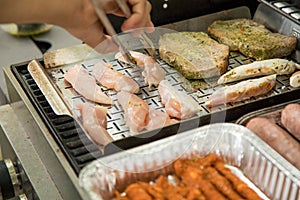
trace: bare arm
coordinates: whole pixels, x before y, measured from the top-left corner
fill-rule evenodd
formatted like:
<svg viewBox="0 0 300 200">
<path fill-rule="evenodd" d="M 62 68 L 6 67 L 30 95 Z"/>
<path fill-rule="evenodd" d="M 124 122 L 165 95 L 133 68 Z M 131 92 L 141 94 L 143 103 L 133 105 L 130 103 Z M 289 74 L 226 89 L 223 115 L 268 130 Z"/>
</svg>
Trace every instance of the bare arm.
<svg viewBox="0 0 300 200">
<path fill-rule="evenodd" d="M 63 27 L 73 35 L 86 43 L 92 47 L 96 46 L 101 42 L 106 39 L 106 35 L 103 34 L 103 27 L 100 21 L 99 21 L 89 0 L 53 0 L 49 1 L 39 0 L 0 0 L 0 23 L 48 23 Z M 147 0 L 127 0 L 132 10 L 132 16 L 126 20 L 124 22 L 121 28 L 124 31 L 135 28 L 149 27 L 153 27 L 150 16 L 151 6 Z M 105 11 L 108 13 L 122 16 L 122 14 L 113 0 L 103 0 Z"/>
</svg>

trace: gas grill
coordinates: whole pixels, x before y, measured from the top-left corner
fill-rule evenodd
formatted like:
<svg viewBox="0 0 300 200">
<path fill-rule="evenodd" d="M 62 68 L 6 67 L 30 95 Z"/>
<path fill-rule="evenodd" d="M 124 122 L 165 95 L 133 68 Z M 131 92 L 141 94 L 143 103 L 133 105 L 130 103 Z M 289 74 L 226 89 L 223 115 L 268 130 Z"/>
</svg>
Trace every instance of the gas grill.
<svg viewBox="0 0 300 200">
<path fill-rule="evenodd" d="M 158 130 L 145 131 L 137 135 L 131 135 L 124 122 L 123 111 L 118 105 L 114 91 L 103 88 L 103 91 L 107 93 L 113 98 L 115 105 L 109 108 L 107 129 L 113 140 L 102 149 L 89 139 L 80 124 L 79 120 L 67 115 L 58 115 L 52 107 L 47 98 L 39 87 L 37 82 L 28 70 L 28 65 L 31 61 L 15 64 L 5 68 L 5 75 L 11 103 L 8 107 L 2 108 L 7 112 L 11 112 L 21 126 L 22 136 L 30 138 L 32 148 L 28 148 L 29 153 L 31 151 L 39 157 L 33 165 L 46 169 L 49 182 L 56 186 L 48 189 L 57 195 L 56 198 L 67 199 L 75 199 L 86 198 L 78 185 L 78 175 L 82 168 L 95 159 L 110 155 L 119 151 L 135 147 L 201 126 L 206 124 L 220 122 L 233 122 L 243 115 L 255 110 L 296 99 L 300 94 L 300 89 L 289 86 L 289 76 L 279 76 L 275 87 L 270 93 L 244 101 L 223 106 L 219 106 L 211 110 L 204 106 L 205 99 L 217 88 L 202 89 L 195 91 L 189 90 L 186 86 L 186 80 L 175 70 L 169 66 L 162 60 L 157 60 L 166 72 L 166 78 L 176 88 L 192 96 L 201 106 L 201 111 L 195 117 Z M 154 22 L 164 28 L 180 31 L 205 31 L 208 25 L 217 19 L 226 19 L 242 17 L 251 18 L 263 24 L 271 30 L 282 34 L 299 36 L 300 26 L 300 4 L 296 1 L 261 1 L 256 10 L 254 2 L 241 1 L 224 11 L 219 7 L 214 7 L 217 3 L 206 2 L 212 7 L 209 13 L 202 11 L 197 16 L 195 11 L 190 13 L 190 18 L 186 18 L 181 15 L 166 17 L 168 11 L 163 9 L 161 15 L 163 19 L 157 13 Z M 112 56 L 103 56 L 105 57 L 83 60 L 79 63 L 89 71 L 93 65 L 101 60 L 112 64 L 115 70 L 122 72 L 136 80 L 141 88 L 139 95 L 144 98 L 152 109 L 164 110 L 156 89 L 150 88 L 144 84 L 140 74 L 140 69 L 119 62 Z M 6 130 L 4 125 L 2 138 L 8 145 L 4 144 L 3 152 L 12 156 L 17 168 L 21 168 L 31 183 L 30 191 L 25 190 L 32 199 L 42 199 L 48 195 L 47 190 L 37 183 L 36 176 L 44 176 L 39 173 L 35 174 L 30 168 L 30 164 L 21 162 L 25 159 L 16 145 L 17 133 Z M 70 64 L 53 68 L 48 68 L 44 70 L 50 80 L 62 94 L 69 94 L 65 100 L 69 105 L 75 102 L 84 102 L 83 98 L 72 91 L 72 87 L 67 87 L 63 84 L 65 71 L 74 64 Z M 236 52 L 230 52 L 229 69 L 236 67 L 247 62 L 248 58 Z M 290 57 L 299 63 L 300 60 L 298 48 Z M 33 61 L 44 69 L 44 62 L 42 58 Z M 2 123 L 9 123 L 10 126 L 14 126 L 14 122 L 7 119 L 0 119 Z M 164 1 L 171 7 L 172 2 Z M 153 2 L 153 7 L 157 7 L 157 3 Z M 153 16 L 157 10 L 153 10 Z"/>
</svg>

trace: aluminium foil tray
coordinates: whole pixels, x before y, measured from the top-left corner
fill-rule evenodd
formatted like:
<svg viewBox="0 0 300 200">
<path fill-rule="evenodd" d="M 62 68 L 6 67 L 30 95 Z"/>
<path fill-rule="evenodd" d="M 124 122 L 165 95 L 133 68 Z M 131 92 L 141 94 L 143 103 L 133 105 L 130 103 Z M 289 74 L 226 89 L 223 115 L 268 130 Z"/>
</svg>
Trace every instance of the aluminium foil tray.
<svg viewBox="0 0 300 200">
<path fill-rule="evenodd" d="M 294 200 L 300 198 L 300 172 L 261 140 L 253 133 L 241 125 L 230 123 L 216 123 L 191 130 L 161 140 L 112 155 L 98 159 L 83 168 L 79 176 L 79 181 L 80 185 L 88 195 L 90 199 L 109 199 L 113 198 L 113 192 L 117 189 L 121 190 L 129 184 L 138 181 L 148 181 L 153 180 L 160 174 L 166 175 L 170 172 L 168 166 L 179 157 L 191 157 L 191 155 L 201 157 L 210 153 L 214 153 L 222 157 L 228 165 L 237 167 L 243 174 L 240 178 L 244 176 L 260 190 L 265 196 L 260 197 L 267 197 L 271 199 Z"/>
<path fill-rule="evenodd" d="M 295 99 L 297 100 L 289 101 L 285 102 L 280 104 L 274 105 L 251 112 L 239 118 L 236 122 L 238 124 L 246 126 L 247 122 L 251 119 L 255 117 L 264 117 L 268 118 L 272 120 L 276 123 L 281 126 L 280 118 L 281 116 L 281 112 L 284 108 L 286 106 L 289 104 L 295 103 L 300 104 L 300 99 Z"/>
</svg>

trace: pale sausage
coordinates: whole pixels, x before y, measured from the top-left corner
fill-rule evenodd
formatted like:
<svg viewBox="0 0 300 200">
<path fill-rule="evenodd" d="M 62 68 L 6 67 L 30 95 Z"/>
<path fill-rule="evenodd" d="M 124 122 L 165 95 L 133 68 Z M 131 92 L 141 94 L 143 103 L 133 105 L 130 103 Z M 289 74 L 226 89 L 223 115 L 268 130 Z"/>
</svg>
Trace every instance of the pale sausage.
<svg viewBox="0 0 300 200">
<path fill-rule="evenodd" d="M 300 145 L 292 136 L 279 126 L 268 119 L 267 118 L 259 117 L 255 117 L 257 118 L 252 118 L 246 125 L 247 129 L 248 128 L 255 133 L 281 155 L 292 164 L 299 169 L 300 169 L 300 161 L 299 157 L 300 153 Z"/>
<path fill-rule="evenodd" d="M 292 104 L 288 104 L 282 111 L 281 116 L 281 124 L 296 138 L 300 141 L 300 104 L 294 103 L 290 103 Z"/>
</svg>

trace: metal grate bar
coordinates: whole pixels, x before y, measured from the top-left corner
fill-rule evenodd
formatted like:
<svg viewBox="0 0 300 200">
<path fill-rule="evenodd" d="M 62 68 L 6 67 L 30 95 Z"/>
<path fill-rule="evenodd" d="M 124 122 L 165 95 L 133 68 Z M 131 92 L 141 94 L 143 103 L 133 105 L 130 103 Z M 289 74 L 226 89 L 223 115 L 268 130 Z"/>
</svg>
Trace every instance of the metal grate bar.
<svg viewBox="0 0 300 200">
<path fill-rule="evenodd" d="M 218 87 L 211 88 L 194 91 L 187 89 L 187 80 L 179 73 L 175 69 L 171 67 L 162 60 L 158 60 L 158 61 L 166 73 L 166 79 L 178 90 L 185 92 L 191 96 L 201 105 L 202 109 L 198 114 L 199 117 L 222 111 L 226 111 L 261 99 L 280 94 L 294 89 L 289 86 L 288 80 L 288 76 L 282 76 L 278 77 L 278 82 L 274 90 L 268 94 L 240 102 L 217 107 L 210 110 L 203 105 L 206 100 Z M 141 74 L 141 69 L 137 67 L 122 63 L 114 59 L 110 60 L 101 58 L 97 59 L 84 61 L 80 64 L 90 72 L 91 72 L 93 67 L 97 62 L 102 61 L 109 63 L 113 66 L 114 70 L 118 71 L 134 79 L 140 85 L 140 91 L 137 95 L 144 99 L 147 102 L 151 109 L 156 109 L 164 111 L 164 107 L 161 103 L 157 88 L 149 88 L 145 84 Z M 116 92 L 102 87 L 102 90 L 110 96 L 114 101 L 114 105 L 107 107 L 109 111 L 107 116 L 108 118 L 108 126 L 107 130 L 114 140 L 122 139 L 125 137 L 131 136 L 128 129 L 125 124 L 124 119 L 124 114 L 116 98 Z M 64 75 L 69 68 L 74 66 L 73 65 L 69 65 L 52 69 L 48 69 L 48 73 L 64 95 L 66 100 L 71 107 L 76 107 L 76 104 L 86 100 L 82 98 L 70 87 L 64 82 Z M 231 52 L 229 62 L 229 70 L 242 64 L 252 62 L 248 58 L 236 52 Z"/>
</svg>

